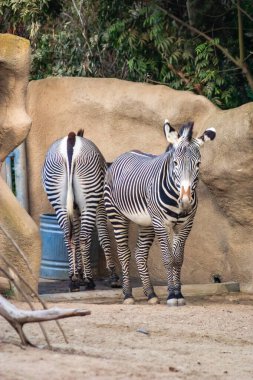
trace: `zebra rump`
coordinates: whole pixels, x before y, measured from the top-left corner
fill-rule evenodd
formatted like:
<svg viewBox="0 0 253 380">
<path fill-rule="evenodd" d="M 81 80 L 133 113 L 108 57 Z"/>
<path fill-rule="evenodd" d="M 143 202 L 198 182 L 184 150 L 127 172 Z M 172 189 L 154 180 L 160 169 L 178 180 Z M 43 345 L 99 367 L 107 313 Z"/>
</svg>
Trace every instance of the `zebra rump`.
<svg viewBox="0 0 253 380">
<path fill-rule="evenodd" d="M 47 152 L 42 172 L 42 181 L 49 200 L 55 211 L 58 222 L 64 233 L 64 239 L 68 250 L 69 264 L 70 291 L 79 290 L 81 284 L 85 284 L 86 288 L 94 288 L 93 276 L 90 258 L 90 249 L 92 233 L 97 223 L 98 234 L 99 240 L 105 253 L 107 266 L 111 277 L 117 284 L 118 278 L 115 272 L 115 266 L 111 254 L 110 241 L 107 226 L 107 219 L 104 206 L 103 193 L 104 180 L 106 169 L 106 163 L 104 157 L 94 143 L 83 137 L 84 130 L 79 130 L 77 134 L 71 132 L 65 137 L 54 142 Z"/>
</svg>

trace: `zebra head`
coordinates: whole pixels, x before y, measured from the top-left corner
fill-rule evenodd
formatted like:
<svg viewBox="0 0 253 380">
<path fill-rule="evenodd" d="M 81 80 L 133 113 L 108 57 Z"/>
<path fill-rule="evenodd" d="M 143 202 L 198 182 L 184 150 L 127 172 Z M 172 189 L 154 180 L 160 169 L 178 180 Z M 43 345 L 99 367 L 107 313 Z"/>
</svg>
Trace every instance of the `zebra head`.
<svg viewBox="0 0 253 380">
<path fill-rule="evenodd" d="M 200 148 L 206 141 L 215 139 L 216 133 L 215 128 L 207 129 L 199 138 L 194 138 L 192 137 L 194 122 L 189 122 L 183 125 L 177 133 L 172 127 L 166 119 L 164 125 L 164 130 L 167 140 L 170 144 L 168 150 L 170 153 L 170 161 L 169 168 L 170 178 L 174 183 L 174 187 L 178 193 L 178 204 L 183 213 L 190 211 L 193 206 L 195 200 L 194 193 L 198 182 L 199 170 L 201 159 Z"/>
</svg>

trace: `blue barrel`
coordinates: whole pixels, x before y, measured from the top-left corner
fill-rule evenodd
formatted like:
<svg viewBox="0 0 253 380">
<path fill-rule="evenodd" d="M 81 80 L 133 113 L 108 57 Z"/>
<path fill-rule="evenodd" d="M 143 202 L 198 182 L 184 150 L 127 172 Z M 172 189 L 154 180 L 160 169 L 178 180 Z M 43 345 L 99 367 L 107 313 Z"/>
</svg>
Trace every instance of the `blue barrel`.
<svg viewBox="0 0 253 380">
<path fill-rule="evenodd" d="M 54 214 L 41 214 L 40 217 L 40 232 L 42 243 L 42 251 L 41 270 L 40 275 L 42 278 L 55 279 L 68 279 L 68 256 L 66 247 L 64 241 L 63 233 Z"/>
<path fill-rule="evenodd" d="M 68 266 L 69 268 L 67 250 L 64 241 L 63 232 L 59 225 L 55 214 L 41 214 L 40 217 L 40 232 L 42 243 L 42 256 L 40 272 L 40 276 L 43 278 L 61 280 L 68 279 Z M 97 236 L 97 232 L 95 230 L 92 238 L 91 249 L 91 263 L 93 271 L 96 272 L 101 251 Z"/>
</svg>

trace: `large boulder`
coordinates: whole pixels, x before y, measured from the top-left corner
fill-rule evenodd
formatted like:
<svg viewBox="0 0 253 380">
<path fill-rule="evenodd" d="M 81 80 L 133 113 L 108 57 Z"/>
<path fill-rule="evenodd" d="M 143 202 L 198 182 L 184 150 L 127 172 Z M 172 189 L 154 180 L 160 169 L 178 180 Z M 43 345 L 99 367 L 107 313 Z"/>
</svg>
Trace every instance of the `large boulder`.
<svg viewBox="0 0 253 380">
<path fill-rule="evenodd" d="M 0 230 L 0 240 L 1 254 L 7 259 L 10 264 L 14 266 L 18 273 L 33 289 L 38 290 L 38 285 L 41 251 L 40 236 L 38 227 L 31 217 L 22 207 L 3 179 L 0 176 L 0 205 L 1 209 Z M 7 269 L 22 290 L 31 295 L 33 294 L 19 278 L 13 270 L 0 259 L 0 265 Z M 21 295 L 16 287 L 12 287 L 15 295 L 19 298 Z M 15 248 L 14 244 L 18 244 L 19 251 Z M 3 233 L 7 231 L 8 237 Z"/>
<path fill-rule="evenodd" d="M 182 277 L 184 283 L 212 282 L 213 275 L 219 275 L 222 281 L 235 280 L 247 283 L 253 282 L 252 275 L 253 260 L 252 249 L 253 243 L 252 192 L 253 166 L 252 161 L 253 103 L 227 111 L 221 111 L 204 97 L 187 92 L 173 90 L 165 86 L 135 83 L 113 79 L 69 78 L 50 78 L 29 83 L 27 111 L 34 122 L 27 140 L 29 174 L 30 206 L 32 215 L 38 223 L 39 214 L 52 211 L 42 188 L 40 174 L 46 151 L 51 143 L 72 130 L 76 131 L 80 128 L 84 128 L 85 136 L 97 144 L 109 163 L 120 154 L 131 149 L 137 149 L 156 154 L 162 153 L 167 145 L 162 130 L 163 121 L 167 117 L 173 126 L 177 127 L 184 122 L 192 119 L 195 123 L 194 132 L 198 136 L 207 128 L 214 127 L 217 131 L 217 138 L 213 143 L 205 144 L 202 151 L 201 181 L 199 187 L 199 206 L 194 225 L 186 246 Z M 149 260 L 151 275 L 157 281 L 166 279 L 166 274 L 161 261 L 159 245 L 155 240 Z M 131 228 L 130 246 L 134 247 L 137 228 Z M 132 276 L 138 276 L 133 259 Z"/>
<path fill-rule="evenodd" d="M 0 160 L 2 163 L 6 156 L 25 139 L 29 131 L 31 124 L 31 119 L 26 112 L 25 107 L 25 101 L 30 65 L 30 45 L 29 41 L 23 38 L 9 34 L 0 34 Z"/>
<path fill-rule="evenodd" d="M 28 40 L 9 34 L 0 34 L 0 163 L 2 163 L 8 154 L 26 138 L 31 126 L 31 119 L 28 115 L 25 108 L 26 94 L 30 63 L 30 44 Z M 1 177 L 0 179 L 0 207 L 1 211 L 0 222 L 0 249 L 1 253 L 17 270 L 20 275 L 31 285 L 36 289 L 38 284 L 41 250 L 39 231 L 38 227 L 28 213 L 20 206 L 12 192 Z M 16 242 L 29 263 L 34 274 L 31 274 L 23 258 L 14 246 Z M 23 283 L 19 282 L 20 287 L 27 290 Z M 13 271 L 10 270 L 12 276 L 16 277 Z M 5 266 L 3 262 L 0 262 L 0 266 Z M 14 287 L 16 294 L 18 293 Z"/>
</svg>

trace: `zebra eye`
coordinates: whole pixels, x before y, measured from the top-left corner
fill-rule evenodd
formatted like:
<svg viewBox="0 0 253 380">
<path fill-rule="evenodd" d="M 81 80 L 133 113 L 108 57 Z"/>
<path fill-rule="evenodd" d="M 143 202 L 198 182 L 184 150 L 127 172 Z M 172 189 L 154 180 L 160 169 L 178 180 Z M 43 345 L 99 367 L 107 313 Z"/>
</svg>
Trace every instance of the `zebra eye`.
<svg viewBox="0 0 253 380">
<path fill-rule="evenodd" d="M 175 167 L 179 166 L 178 165 L 178 162 L 176 161 L 173 162 Z"/>
<path fill-rule="evenodd" d="M 199 162 L 196 164 L 197 168 L 201 167 L 200 166 L 201 162 Z"/>
</svg>

